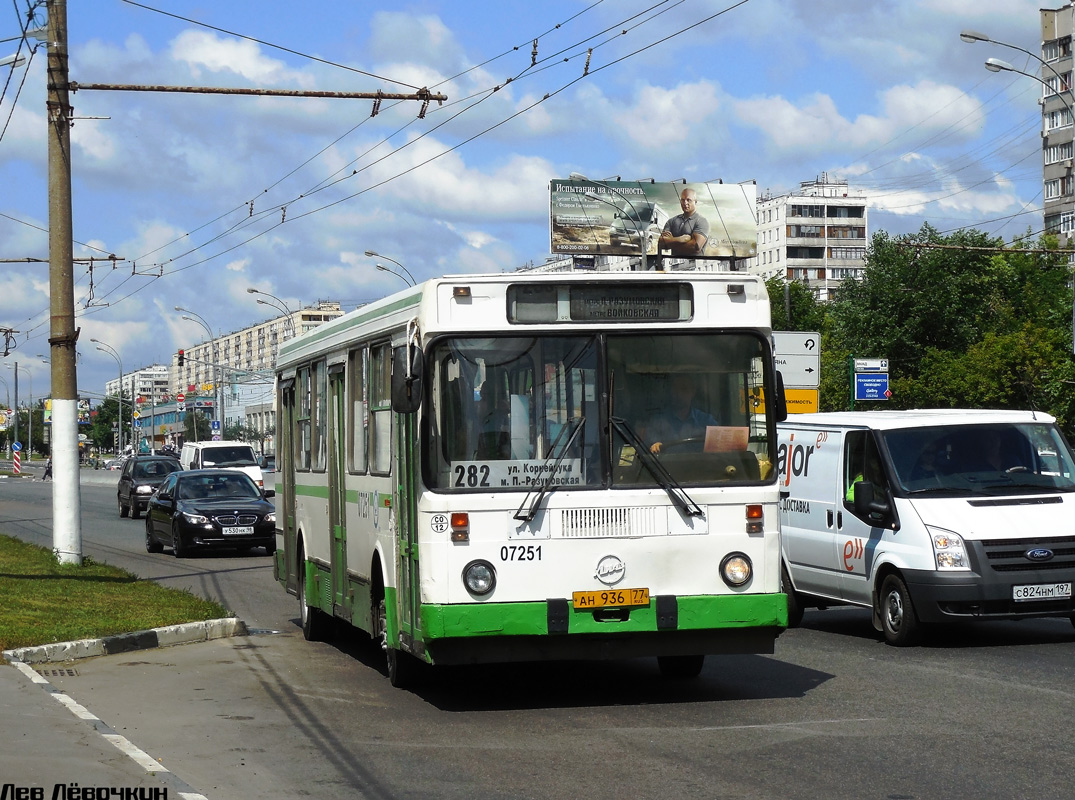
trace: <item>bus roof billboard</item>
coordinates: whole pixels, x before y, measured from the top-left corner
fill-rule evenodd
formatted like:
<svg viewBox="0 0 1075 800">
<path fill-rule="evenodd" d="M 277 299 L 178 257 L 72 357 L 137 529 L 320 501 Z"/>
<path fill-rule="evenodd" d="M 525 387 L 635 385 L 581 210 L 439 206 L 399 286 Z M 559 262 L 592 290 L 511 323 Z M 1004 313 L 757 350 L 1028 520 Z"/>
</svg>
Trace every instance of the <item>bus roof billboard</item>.
<svg viewBox="0 0 1075 800">
<path fill-rule="evenodd" d="M 555 254 L 593 254 L 635 256 L 643 254 L 698 259 L 750 258 L 757 254 L 756 189 L 755 184 L 666 183 L 572 180 L 552 180 L 550 187 L 550 216 L 551 252 Z"/>
</svg>

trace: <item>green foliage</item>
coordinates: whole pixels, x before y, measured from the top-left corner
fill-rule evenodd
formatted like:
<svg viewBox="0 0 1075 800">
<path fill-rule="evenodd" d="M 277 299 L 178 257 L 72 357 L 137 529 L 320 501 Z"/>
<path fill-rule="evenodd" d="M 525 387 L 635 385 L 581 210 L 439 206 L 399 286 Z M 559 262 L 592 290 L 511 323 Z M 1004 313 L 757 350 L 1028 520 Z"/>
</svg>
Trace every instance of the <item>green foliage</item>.
<svg viewBox="0 0 1075 800">
<path fill-rule="evenodd" d="M 208 441 L 212 439 L 210 420 L 203 413 L 195 411 L 190 411 L 184 415 L 184 442 Z"/>
<path fill-rule="evenodd" d="M 1057 251 L 1055 238 L 1047 235 L 1031 245 L 1015 246 L 977 230 L 964 230 L 945 236 L 926 224 L 918 233 L 894 238 L 883 232 L 876 234 L 867 253 L 865 278 L 859 282 L 846 282 L 830 305 L 812 304 L 805 287 L 793 283 L 788 289 L 793 325 L 786 329 L 785 296 L 781 280 L 769 281 L 774 330 L 822 331 L 820 409 L 843 410 L 850 406 L 850 358 L 888 358 L 892 400 L 884 408 L 944 407 L 1040 409 L 1056 416 L 1064 432 L 1075 430 L 1075 365 L 1072 358 L 1072 292 L 1066 251 Z"/>
<path fill-rule="evenodd" d="M 82 565 L 60 564 L 49 550 L 0 534 L 0 573 L 5 577 L 0 583 L 0 650 L 145 630 L 168 625 L 222 618 L 230 615 L 222 605 L 138 577 L 123 570 L 86 559 Z"/>
</svg>

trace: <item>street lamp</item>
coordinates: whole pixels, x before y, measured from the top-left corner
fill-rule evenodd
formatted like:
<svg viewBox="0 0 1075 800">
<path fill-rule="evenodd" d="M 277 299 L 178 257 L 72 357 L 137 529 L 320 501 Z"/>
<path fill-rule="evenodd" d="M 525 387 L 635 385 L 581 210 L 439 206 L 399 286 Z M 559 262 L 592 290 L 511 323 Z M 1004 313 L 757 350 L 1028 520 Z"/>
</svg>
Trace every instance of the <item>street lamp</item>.
<svg viewBox="0 0 1075 800">
<path fill-rule="evenodd" d="M 118 436 L 117 451 L 117 456 L 122 455 L 123 449 L 123 432 L 122 413 L 123 405 L 122 401 L 123 385 L 123 373 L 122 360 L 116 351 L 109 345 L 95 338 L 89 340 L 97 345 L 96 349 L 106 353 L 114 358 L 117 362 L 119 371 L 118 406 L 119 413 L 117 423 Z M 132 426 L 133 426 L 133 390 L 132 392 Z M 132 428 L 132 447 L 133 445 L 133 427 Z"/>
<path fill-rule="evenodd" d="M 271 298 L 272 302 L 259 299 L 255 299 L 257 303 L 271 306 L 283 312 L 285 319 L 285 333 L 288 326 L 291 329 L 292 337 L 296 336 L 296 332 L 291 310 L 283 300 L 267 292 L 252 287 L 248 287 L 247 292 L 253 294 L 259 294 Z"/>
<path fill-rule="evenodd" d="M 24 366 L 21 371 L 29 378 L 30 395 L 29 399 L 28 420 L 27 462 L 29 463 L 32 453 L 32 414 L 33 410 L 32 405 L 33 401 L 32 396 L 32 374 Z M 16 405 L 18 402 L 18 377 L 20 369 L 18 363 L 14 361 L 15 379 L 15 393 Z M 15 408 L 15 434 L 17 437 L 18 429 L 18 407 Z"/>
<path fill-rule="evenodd" d="M 1035 74 L 1023 71 L 1004 61 L 994 58 L 988 58 L 985 63 L 986 69 L 993 72 L 1011 72 L 1032 78 L 1043 84 L 1047 89 L 1053 90 L 1045 80 Z M 1061 100 L 1067 109 L 1071 122 L 1075 126 L 1075 113 L 1070 102 L 1060 92 L 1055 92 L 1055 96 Z M 1075 353 L 1075 295 L 1073 295 L 1072 327 L 1073 343 L 1073 353 Z M 1013 45 L 1004 45 L 1004 43 L 995 42 L 1015 49 L 1023 50 Z M 1041 63 L 1048 66 L 1044 60 L 1035 56 Z M 963 39 L 968 42 L 976 40 Z M 964 31 L 964 34 L 973 33 Z M 1033 56 L 1028 50 L 1028 54 Z"/>
<path fill-rule="evenodd" d="M 409 281 L 408 285 L 413 286 L 417 284 L 413 276 L 406 267 L 396 260 L 384 255 L 371 250 L 367 250 L 363 252 L 366 257 L 377 258 L 381 258 L 390 261 L 398 266 L 406 276 Z M 377 267 L 383 271 L 387 271 L 391 272 L 391 270 L 379 266 Z"/>
<path fill-rule="evenodd" d="M 574 181 L 582 181 L 601 185 L 617 195 L 624 200 L 631 209 L 633 215 L 631 221 L 638 236 L 641 250 L 640 269 L 647 270 L 649 266 L 649 230 L 644 231 L 638 226 L 642 222 L 637 210 L 629 198 L 614 187 L 608 185 L 607 181 L 593 181 L 580 173 L 572 172 L 568 177 Z M 585 192 L 584 197 L 602 202 L 619 210 L 624 210 L 593 192 Z"/>
<path fill-rule="evenodd" d="M 179 306 L 174 306 L 176 311 L 185 312 L 186 315 L 180 318 L 198 322 L 206 330 L 211 344 L 212 372 L 214 384 L 214 393 L 219 404 L 217 418 L 220 423 L 220 432 L 223 437 L 224 425 L 224 394 L 220 379 L 220 368 L 218 362 L 216 340 L 208 323 L 197 313 Z M 197 426 L 195 417 L 194 430 L 197 439 Z"/>
<path fill-rule="evenodd" d="M 374 265 L 376 269 L 393 275 L 399 278 L 404 281 L 406 285 L 410 286 L 414 285 L 409 282 L 405 276 L 379 263 Z"/>
</svg>

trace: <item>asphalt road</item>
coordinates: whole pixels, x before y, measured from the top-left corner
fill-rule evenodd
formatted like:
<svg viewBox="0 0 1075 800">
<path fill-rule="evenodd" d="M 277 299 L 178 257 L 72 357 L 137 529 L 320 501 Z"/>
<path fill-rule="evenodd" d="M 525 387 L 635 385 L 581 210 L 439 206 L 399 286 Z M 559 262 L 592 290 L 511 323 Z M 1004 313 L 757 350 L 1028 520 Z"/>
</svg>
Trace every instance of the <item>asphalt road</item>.
<svg viewBox="0 0 1075 800">
<path fill-rule="evenodd" d="M 273 582 L 267 556 L 175 558 L 143 552 L 141 520 L 119 519 L 111 487 L 82 486 L 84 552 L 96 558 L 222 601 L 254 628 L 272 633 L 80 661 L 48 680 L 208 798 L 677 798 L 1066 798 L 1075 784 L 1075 749 L 1069 729 L 1075 705 L 1075 628 L 1066 620 L 981 624 L 938 630 L 919 649 L 891 649 L 872 631 L 867 613 L 849 608 L 807 612 L 803 627 L 781 635 L 775 655 L 710 658 L 698 681 L 663 681 L 653 660 L 436 669 L 416 692 L 391 689 L 383 673 L 380 653 L 364 636 L 344 634 L 331 643 L 305 643 L 297 626 L 297 604 Z M 38 481 L 0 482 L 0 531 L 49 545 L 50 487 Z"/>
</svg>

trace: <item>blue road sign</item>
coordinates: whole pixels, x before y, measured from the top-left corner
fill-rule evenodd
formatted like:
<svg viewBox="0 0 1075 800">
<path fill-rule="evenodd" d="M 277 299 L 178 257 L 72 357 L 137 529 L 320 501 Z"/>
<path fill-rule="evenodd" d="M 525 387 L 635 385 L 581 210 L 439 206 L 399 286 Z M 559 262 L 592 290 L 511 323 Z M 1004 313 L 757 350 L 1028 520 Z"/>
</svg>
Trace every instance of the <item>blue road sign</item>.
<svg viewBox="0 0 1075 800">
<path fill-rule="evenodd" d="M 12 443 L 11 447 L 12 451 L 17 452 L 21 451 L 22 447 L 22 443 L 17 441 Z"/>
<path fill-rule="evenodd" d="M 889 388 L 889 377 L 887 373 L 873 373 L 867 374 L 855 373 L 855 400 L 871 400 L 884 401 L 890 399 L 891 395 Z"/>
</svg>

